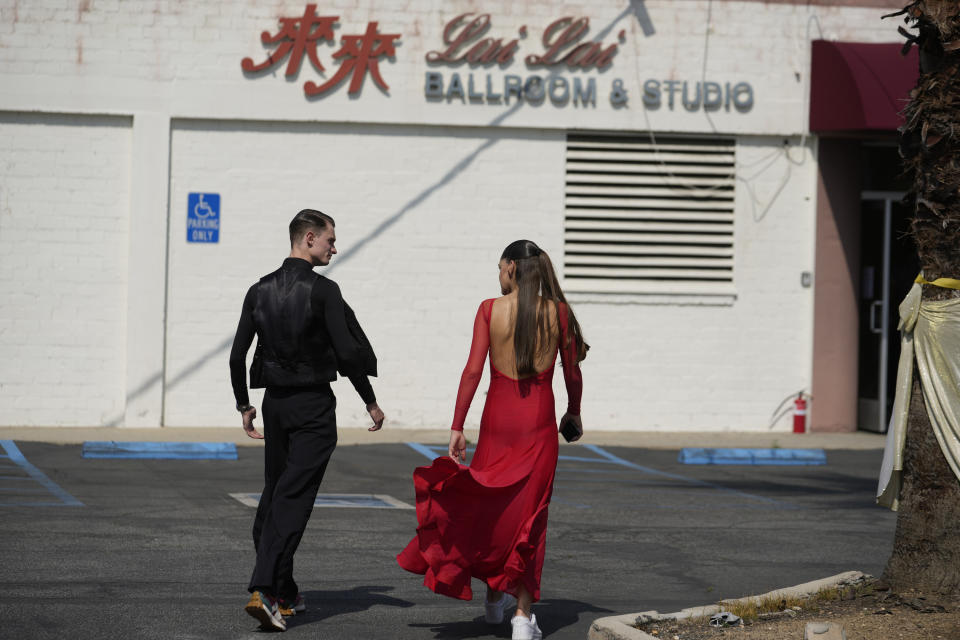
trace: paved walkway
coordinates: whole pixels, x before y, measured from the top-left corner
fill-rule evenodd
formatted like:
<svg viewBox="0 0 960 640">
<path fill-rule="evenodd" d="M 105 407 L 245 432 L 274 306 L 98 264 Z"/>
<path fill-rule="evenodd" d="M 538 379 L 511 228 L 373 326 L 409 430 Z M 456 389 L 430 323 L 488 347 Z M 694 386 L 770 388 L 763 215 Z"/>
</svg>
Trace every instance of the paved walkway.
<svg viewBox="0 0 960 640">
<path fill-rule="evenodd" d="M 534 608 L 547 640 L 583 640 L 596 618 L 654 609 L 665 612 L 785 587 L 854 569 L 878 575 L 890 553 L 897 514 L 874 505 L 880 450 L 831 450 L 822 466 L 712 466 L 680 464 L 676 450 L 589 444 L 562 445 L 549 517 L 542 599 Z M 79 445 L 4 440 L 12 435 L 6 429 L 0 441 L 4 481 L 0 487 L 0 560 L 5 582 L 0 605 L 1 637 L 59 640 L 264 639 L 242 608 L 254 555 L 249 532 L 263 476 L 262 450 L 256 446 L 240 446 L 237 460 L 83 459 Z M 496 640 L 509 636 L 509 625 L 490 627 L 482 619 L 483 588 L 477 580 L 472 603 L 440 597 L 423 587 L 421 577 L 401 571 L 393 558 L 415 535 L 415 510 L 374 504 L 415 503 L 411 472 L 444 451 L 446 432 L 396 431 L 379 434 L 348 430 L 349 440 L 427 435 L 407 442 L 338 447 L 322 484 L 323 493 L 297 554 L 296 570 L 310 607 L 306 615 L 296 617 L 282 639 Z M 192 430 L 121 430 L 68 430 L 71 439 L 140 436 L 182 438 Z M 214 430 L 210 439 L 222 440 L 234 430 Z M 659 442 L 677 446 L 681 440 L 673 434 Z M 54 430 L 33 430 L 27 433 L 54 436 Z M 345 493 L 359 500 L 347 508 Z"/>
</svg>

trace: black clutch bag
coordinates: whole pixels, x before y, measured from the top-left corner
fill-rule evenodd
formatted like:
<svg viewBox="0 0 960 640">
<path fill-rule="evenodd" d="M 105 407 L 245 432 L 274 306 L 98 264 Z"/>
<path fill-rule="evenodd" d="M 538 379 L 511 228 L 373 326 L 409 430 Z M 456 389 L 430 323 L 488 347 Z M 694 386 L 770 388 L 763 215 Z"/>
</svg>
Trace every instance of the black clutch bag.
<svg viewBox="0 0 960 640">
<path fill-rule="evenodd" d="M 569 419 L 562 423 L 559 430 L 561 434 L 568 443 L 582 434 L 582 433 L 577 427 L 574 421 Z"/>
</svg>

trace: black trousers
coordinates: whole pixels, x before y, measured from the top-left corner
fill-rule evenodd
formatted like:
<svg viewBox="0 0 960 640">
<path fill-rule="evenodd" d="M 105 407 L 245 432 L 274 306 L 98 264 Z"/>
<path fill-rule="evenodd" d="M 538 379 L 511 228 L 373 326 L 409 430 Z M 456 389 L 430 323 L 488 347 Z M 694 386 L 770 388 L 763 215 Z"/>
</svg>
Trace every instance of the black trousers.
<svg viewBox="0 0 960 640">
<path fill-rule="evenodd" d="M 293 558 L 310 517 L 319 487 L 337 441 L 335 409 L 337 400 L 328 384 L 319 387 L 303 388 L 267 388 L 262 407 L 265 441 L 265 481 L 253 527 L 253 540 L 258 555 L 249 587 L 249 591 L 260 590 L 272 596 L 292 601 L 299 591 L 293 576 Z"/>
</svg>

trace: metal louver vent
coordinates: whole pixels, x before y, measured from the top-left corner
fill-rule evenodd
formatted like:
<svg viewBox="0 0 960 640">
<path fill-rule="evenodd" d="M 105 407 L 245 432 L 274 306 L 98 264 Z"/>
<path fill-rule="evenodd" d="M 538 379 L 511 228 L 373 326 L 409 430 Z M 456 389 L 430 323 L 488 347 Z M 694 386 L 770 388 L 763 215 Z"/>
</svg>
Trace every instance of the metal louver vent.
<svg viewBox="0 0 960 640">
<path fill-rule="evenodd" d="M 731 286 L 733 278 L 733 255 L 735 144 L 733 139 L 670 137 L 657 137 L 655 146 L 647 135 L 567 134 L 566 168 L 564 288 L 578 292 L 709 293 Z"/>
</svg>

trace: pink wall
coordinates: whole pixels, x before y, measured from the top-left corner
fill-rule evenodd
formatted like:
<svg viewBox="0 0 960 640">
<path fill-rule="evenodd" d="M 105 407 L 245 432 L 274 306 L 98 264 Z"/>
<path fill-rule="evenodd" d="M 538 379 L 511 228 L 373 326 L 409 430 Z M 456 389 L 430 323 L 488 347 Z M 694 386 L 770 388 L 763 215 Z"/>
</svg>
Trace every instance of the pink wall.
<svg viewBox="0 0 960 640">
<path fill-rule="evenodd" d="M 858 303 L 859 281 L 861 188 L 859 143 L 855 141 L 820 139 L 819 146 L 814 306 L 814 332 L 811 431 L 828 432 L 855 431 L 857 427 L 858 356 Z"/>
</svg>

